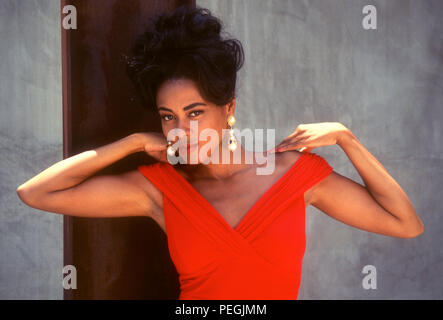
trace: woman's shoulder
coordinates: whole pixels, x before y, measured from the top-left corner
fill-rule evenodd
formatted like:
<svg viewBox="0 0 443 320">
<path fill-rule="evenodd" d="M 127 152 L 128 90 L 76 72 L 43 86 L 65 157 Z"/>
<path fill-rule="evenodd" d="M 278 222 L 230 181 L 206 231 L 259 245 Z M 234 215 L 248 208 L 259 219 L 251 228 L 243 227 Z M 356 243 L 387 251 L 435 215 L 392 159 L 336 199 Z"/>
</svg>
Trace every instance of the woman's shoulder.
<svg viewBox="0 0 443 320">
<path fill-rule="evenodd" d="M 283 156 L 283 162 L 287 162 L 289 164 L 293 164 L 297 162 L 302 156 L 306 162 L 312 165 L 316 166 L 320 165 L 321 166 L 327 166 L 329 165 L 326 159 L 320 155 L 317 154 L 312 152 L 302 152 L 295 150 L 288 150 L 290 151 L 280 152 Z"/>
<path fill-rule="evenodd" d="M 276 161 L 277 165 L 280 160 L 280 166 L 285 166 L 288 170 L 291 168 L 298 168 L 295 170 L 301 170 L 306 180 L 315 180 L 319 177 L 326 176 L 333 171 L 333 168 L 325 158 L 315 153 L 309 152 L 301 152 L 294 150 L 289 150 L 281 153 L 281 159 Z"/>
<path fill-rule="evenodd" d="M 295 163 L 304 155 L 303 153 L 296 150 L 290 150 L 282 152 L 277 152 L 276 155 L 276 162 L 280 165 L 286 167 L 290 167 Z"/>
</svg>

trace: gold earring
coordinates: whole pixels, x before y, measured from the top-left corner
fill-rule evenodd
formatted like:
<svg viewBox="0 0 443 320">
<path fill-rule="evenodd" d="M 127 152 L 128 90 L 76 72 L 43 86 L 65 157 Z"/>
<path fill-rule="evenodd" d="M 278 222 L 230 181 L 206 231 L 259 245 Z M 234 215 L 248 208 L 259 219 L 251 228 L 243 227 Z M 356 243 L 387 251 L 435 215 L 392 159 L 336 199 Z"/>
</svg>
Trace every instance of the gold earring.
<svg viewBox="0 0 443 320">
<path fill-rule="evenodd" d="M 229 145 L 229 147 L 228 145 L 230 151 L 235 151 L 237 147 L 237 141 L 234 135 L 234 131 L 232 128 L 234 125 L 236 121 L 235 117 L 232 114 L 228 119 L 227 121 L 230 128 L 229 135 L 230 133 Z"/>
</svg>

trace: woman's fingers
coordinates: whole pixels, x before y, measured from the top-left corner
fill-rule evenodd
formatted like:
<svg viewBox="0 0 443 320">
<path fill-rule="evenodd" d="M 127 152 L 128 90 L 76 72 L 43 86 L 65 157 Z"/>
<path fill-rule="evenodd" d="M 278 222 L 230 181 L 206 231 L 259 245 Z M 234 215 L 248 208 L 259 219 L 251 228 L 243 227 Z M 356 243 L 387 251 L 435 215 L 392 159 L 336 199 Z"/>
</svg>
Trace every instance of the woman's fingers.
<svg viewBox="0 0 443 320">
<path fill-rule="evenodd" d="M 149 153 L 150 152 L 157 152 L 165 150 L 168 147 L 164 145 L 147 145 L 149 146 L 145 146 L 145 151 Z"/>
<path fill-rule="evenodd" d="M 267 152 L 274 153 L 279 150 L 278 149 L 293 143 L 303 138 L 303 132 L 304 134 L 306 130 L 303 124 L 297 126 L 296 130 L 293 131 L 290 135 L 285 138 L 277 145 L 273 148 Z"/>
<path fill-rule="evenodd" d="M 283 151 L 299 149 L 299 148 L 304 147 L 304 144 L 308 138 L 309 137 L 299 137 L 301 138 L 296 138 L 287 142 L 288 143 L 281 143 L 277 146 L 274 148 L 277 152 L 281 152 Z"/>
<path fill-rule="evenodd" d="M 298 126 L 297 129 L 292 133 L 281 141 L 280 144 L 285 144 L 289 142 L 290 141 L 294 140 L 296 138 L 300 138 L 302 133 L 304 132 Z"/>
<path fill-rule="evenodd" d="M 306 142 L 308 142 L 309 137 L 303 137 L 295 139 L 294 140 L 287 144 L 285 144 L 276 149 L 280 149 L 285 150 L 294 149 L 298 149 L 306 146 Z"/>
</svg>

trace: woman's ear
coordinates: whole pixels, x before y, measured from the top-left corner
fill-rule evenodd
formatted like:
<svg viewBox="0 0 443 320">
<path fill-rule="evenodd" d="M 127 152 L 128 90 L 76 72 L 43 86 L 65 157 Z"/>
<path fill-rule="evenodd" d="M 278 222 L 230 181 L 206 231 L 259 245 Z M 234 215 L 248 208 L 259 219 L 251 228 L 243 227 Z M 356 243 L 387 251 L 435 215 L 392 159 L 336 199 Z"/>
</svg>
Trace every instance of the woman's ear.
<svg viewBox="0 0 443 320">
<path fill-rule="evenodd" d="M 234 114 L 235 110 L 236 101 L 235 97 L 234 97 L 231 102 L 229 102 L 227 106 L 228 106 L 227 112 L 230 113 Z"/>
</svg>

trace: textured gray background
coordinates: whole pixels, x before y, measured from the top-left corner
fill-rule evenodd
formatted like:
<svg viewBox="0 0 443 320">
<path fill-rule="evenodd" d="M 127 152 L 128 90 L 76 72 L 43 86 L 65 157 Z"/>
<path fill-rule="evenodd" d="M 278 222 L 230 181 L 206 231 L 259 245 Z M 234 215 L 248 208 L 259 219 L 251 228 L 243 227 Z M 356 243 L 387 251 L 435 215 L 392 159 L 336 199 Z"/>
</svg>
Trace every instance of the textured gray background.
<svg viewBox="0 0 443 320">
<path fill-rule="evenodd" d="M 222 18 L 229 32 L 243 42 L 246 54 L 246 63 L 240 75 L 236 115 L 238 128 L 276 128 L 277 138 L 281 139 L 293 131 L 299 123 L 338 121 L 346 125 L 384 166 L 406 191 L 425 224 L 425 233 L 415 239 L 396 239 L 355 229 L 332 219 L 310 205 L 307 210 L 307 250 L 304 262 L 300 299 L 402 299 L 443 298 L 442 212 L 440 204 L 443 167 L 442 118 L 443 3 L 437 0 L 409 1 L 400 0 L 378 1 L 336 0 L 332 1 L 260 0 L 197 0 L 197 4 L 211 9 Z M 0 177 L 0 299 L 62 299 L 62 216 L 29 208 L 18 200 L 15 190 L 18 185 L 62 158 L 62 115 L 59 0 L 0 0 Z M 361 183 L 360 178 L 342 150 L 337 145 L 313 150 L 326 158 L 336 171 Z M 373 3 L 378 8 L 378 30 L 362 30 L 362 6 Z M 377 266 L 378 290 L 364 290 L 361 285 L 363 265 Z"/>
<path fill-rule="evenodd" d="M 63 255 L 63 241 L 62 216 L 33 209 L 27 206 L 20 201 L 15 191 L 19 185 L 46 168 L 51 164 L 62 159 L 62 109 L 60 3 L 58 0 L 0 0 L 0 178 L 0 299 L 63 299 L 62 277 Z"/>
<path fill-rule="evenodd" d="M 377 1 L 337 0 L 332 1 L 262 0 L 196 0 L 199 6 L 208 8 L 223 20 L 228 32 L 242 42 L 246 53 L 246 63 L 240 75 L 236 114 L 238 128 L 276 128 L 277 141 L 293 132 L 298 124 L 328 121 L 338 121 L 346 125 L 384 166 L 403 188 L 410 198 L 425 225 L 425 233 L 417 238 L 405 239 L 392 238 L 356 229 L 331 218 L 312 206 L 307 208 L 307 249 L 304 261 L 299 299 L 403 299 L 443 298 L 443 251 L 442 247 L 443 215 L 441 207 L 443 172 L 443 132 L 441 124 L 443 117 L 443 1 L 411 1 L 399 0 Z M 312 150 L 318 154 L 324 156 L 337 172 L 362 183 L 361 179 L 344 152 L 336 145 Z M 368 4 L 376 5 L 378 30 L 363 30 L 361 22 L 363 18 L 362 7 Z M 363 267 L 370 264 L 377 268 L 377 290 L 362 289 Z"/>
</svg>

